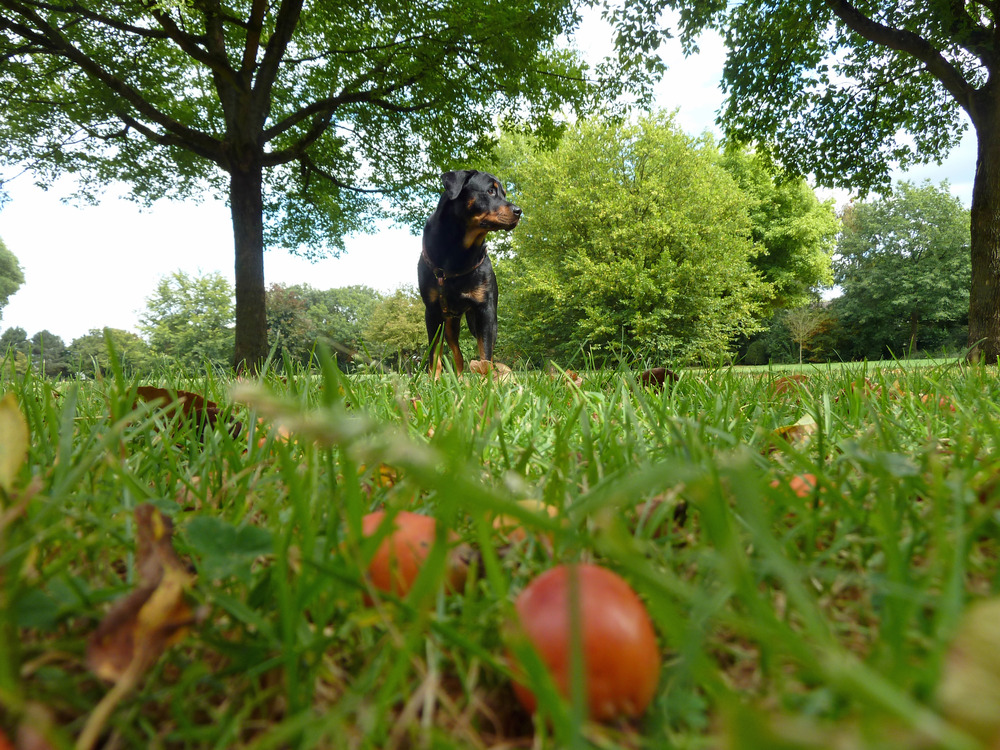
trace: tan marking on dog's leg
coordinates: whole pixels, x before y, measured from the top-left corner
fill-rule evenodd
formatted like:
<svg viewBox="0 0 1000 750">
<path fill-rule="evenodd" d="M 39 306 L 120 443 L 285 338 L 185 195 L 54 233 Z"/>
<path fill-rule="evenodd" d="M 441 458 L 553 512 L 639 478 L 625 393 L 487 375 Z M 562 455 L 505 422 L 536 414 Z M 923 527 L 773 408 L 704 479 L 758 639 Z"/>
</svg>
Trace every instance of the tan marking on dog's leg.
<svg viewBox="0 0 1000 750">
<path fill-rule="evenodd" d="M 446 318 L 444 325 L 444 336 L 452 352 L 455 364 L 456 372 L 461 377 L 464 367 L 464 361 L 459 344 L 460 318 Z"/>
<path fill-rule="evenodd" d="M 440 333 L 435 341 L 432 351 L 431 360 L 429 364 L 429 368 L 434 380 L 440 379 L 442 371 L 443 348 L 444 344 L 443 337 Z"/>
</svg>

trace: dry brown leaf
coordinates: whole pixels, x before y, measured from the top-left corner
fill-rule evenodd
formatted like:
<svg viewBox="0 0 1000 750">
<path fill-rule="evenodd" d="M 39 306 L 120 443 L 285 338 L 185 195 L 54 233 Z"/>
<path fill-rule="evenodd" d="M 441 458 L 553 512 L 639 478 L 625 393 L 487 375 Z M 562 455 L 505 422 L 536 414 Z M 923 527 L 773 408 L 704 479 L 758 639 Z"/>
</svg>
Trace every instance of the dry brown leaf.
<svg viewBox="0 0 1000 750">
<path fill-rule="evenodd" d="M 769 386 L 772 395 L 776 396 L 791 393 L 795 393 L 798 387 L 803 386 L 808 382 L 808 377 L 803 374 L 793 374 L 791 375 L 781 376 L 772 381 Z"/>
<path fill-rule="evenodd" d="M 662 389 L 667 381 L 676 382 L 680 379 L 678 375 L 670 369 L 662 367 L 654 367 L 644 371 L 639 375 L 639 380 L 642 385 L 659 389 Z"/>
<path fill-rule="evenodd" d="M 135 689 L 144 675 L 166 649 L 184 636 L 196 619 L 185 599 L 186 592 L 193 584 L 194 578 L 172 547 L 172 522 L 150 504 L 142 504 L 135 509 L 137 543 L 136 554 L 137 589 L 113 606 L 87 642 L 86 663 L 96 675 L 115 683 L 90 714 L 77 740 L 76 750 L 89 750 L 95 746 L 106 722 L 120 701 Z"/>
<path fill-rule="evenodd" d="M 139 386 L 137 390 L 137 399 L 152 404 L 159 403 L 163 408 L 164 415 L 169 419 L 180 413 L 183 419 L 192 421 L 198 428 L 200 435 L 206 427 L 214 427 L 220 416 L 222 410 L 217 404 L 196 393 L 180 390 L 171 390 L 149 386 Z M 227 428 L 233 437 L 237 437 L 242 429 L 242 423 L 234 421 Z"/>
<path fill-rule="evenodd" d="M 132 593 L 114 604 L 87 643 L 87 666 L 102 679 L 117 682 L 136 663 L 141 664 L 141 673 L 156 661 L 165 649 L 183 637 L 194 620 L 192 610 L 185 600 L 185 593 L 193 584 L 194 578 L 171 546 L 172 523 L 151 504 L 142 504 L 135 509 L 137 538 L 136 565 L 138 585 Z"/>
<path fill-rule="evenodd" d="M 484 376 L 492 375 L 496 381 L 503 381 L 512 377 L 512 370 L 506 365 L 502 363 L 485 360 L 472 360 L 469 364 L 470 371 Z"/>
<path fill-rule="evenodd" d="M 793 424 L 780 427 L 774 430 L 772 434 L 773 438 L 779 438 L 790 444 L 795 445 L 801 444 L 808 440 L 817 429 L 817 425 L 812 416 L 807 414 Z"/>
</svg>

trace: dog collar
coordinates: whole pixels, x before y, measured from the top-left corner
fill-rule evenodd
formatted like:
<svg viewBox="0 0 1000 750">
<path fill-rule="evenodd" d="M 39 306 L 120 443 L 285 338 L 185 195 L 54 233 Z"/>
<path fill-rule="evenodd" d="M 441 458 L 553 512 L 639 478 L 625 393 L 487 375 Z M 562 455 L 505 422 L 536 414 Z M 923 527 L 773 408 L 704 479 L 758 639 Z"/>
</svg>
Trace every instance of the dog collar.
<svg viewBox="0 0 1000 750">
<path fill-rule="evenodd" d="M 435 266 L 424 249 L 422 250 L 421 259 L 431 270 L 437 280 L 438 286 L 443 286 L 445 280 L 466 275 L 473 272 L 483 264 L 487 257 L 487 254 L 484 248 L 481 258 L 473 265 L 464 270 L 453 272 L 446 272 L 444 268 Z"/>
</svg>

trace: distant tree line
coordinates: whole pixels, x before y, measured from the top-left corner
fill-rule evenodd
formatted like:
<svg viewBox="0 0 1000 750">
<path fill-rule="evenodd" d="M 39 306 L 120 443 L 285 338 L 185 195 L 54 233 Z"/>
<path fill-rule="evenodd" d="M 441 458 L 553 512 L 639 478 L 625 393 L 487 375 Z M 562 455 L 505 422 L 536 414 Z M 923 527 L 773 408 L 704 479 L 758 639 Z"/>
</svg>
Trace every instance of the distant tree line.
<svg viewBox="0 0 1000 750">
<path fill-rule="evenodd" d="M 110 328 L 93 330 L 67 344 L 61 337 L 45 330 L 29 336 L 22 327 L 10 327 L 0 334 L 0 355 L 21 372 L 29 367 L 52 378 L 91 377 L 108 369 L 111 363 L 108 342 L 123 368 L 130 374 L 149 375 L 162 368 L 182 368 L 189 372 L 203 371 L 205 367 L 228 368 L 234 332 L 233 287 L 220 273 L 194 277 L 180 270 L 160 280 L 139 320 L 139 333 Z M 391 366 L 412 363 L 425 346 L 422 305 L 413 289 L 401 289 L 388 296 L 363 285 L 318 291 L 306 284 L 290 286 L 274 284 L 267 290 L 269 336 L 274 345 L 275 362 L 307 365 L 314 356 L 317 343 L 325 344 L 346 370 L 373 360 Z"/>
<path fill-rule="evenodd" d="M 830 300 L 778 312 L 765 332 L 743 344 L 741 360 L 749 364 L 796 361 L 801 357 L 813 362 L 872 360 L 894 357 L 964 355 L 968 344 L 969 287 L 971 275 L 969 210 L 950 192 L 947 182 L 938 186 L 905 182 L 896 186 L 892 194 L 850 203 L 841 212 L 842 222 L 833 263 L 834 278 L 842 294 Z"/>
</svg>

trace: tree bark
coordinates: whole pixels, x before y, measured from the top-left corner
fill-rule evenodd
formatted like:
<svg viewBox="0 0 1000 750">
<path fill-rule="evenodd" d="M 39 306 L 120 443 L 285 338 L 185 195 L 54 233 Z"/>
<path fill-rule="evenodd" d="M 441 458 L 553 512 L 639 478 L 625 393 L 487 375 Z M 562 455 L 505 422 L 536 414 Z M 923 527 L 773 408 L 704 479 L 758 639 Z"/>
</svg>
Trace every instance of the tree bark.
<svg viewBox="0 0 1000 750">
<path fill-rule="evenodd" d="M 258 163 L 247 168 L 230 172 L 230 201 L 235 243 L 235 294 L 236 298 L 234 367 L 237 372 L 255 372 L 260 370 L 268 354 L 265 287 L 263 261 L 263 221 L 262 168 Z"/>
<path fill-rule="evenodd" d="M 968 361 L 996 364 L 1000 353 L 1000 134 L 995 131 L 996 117 L 991 112 L 974 118 L 978 139 L 978 154 L 971 209 L 971 259 L 972 275 L 970 291 Z"/>
</svg>

